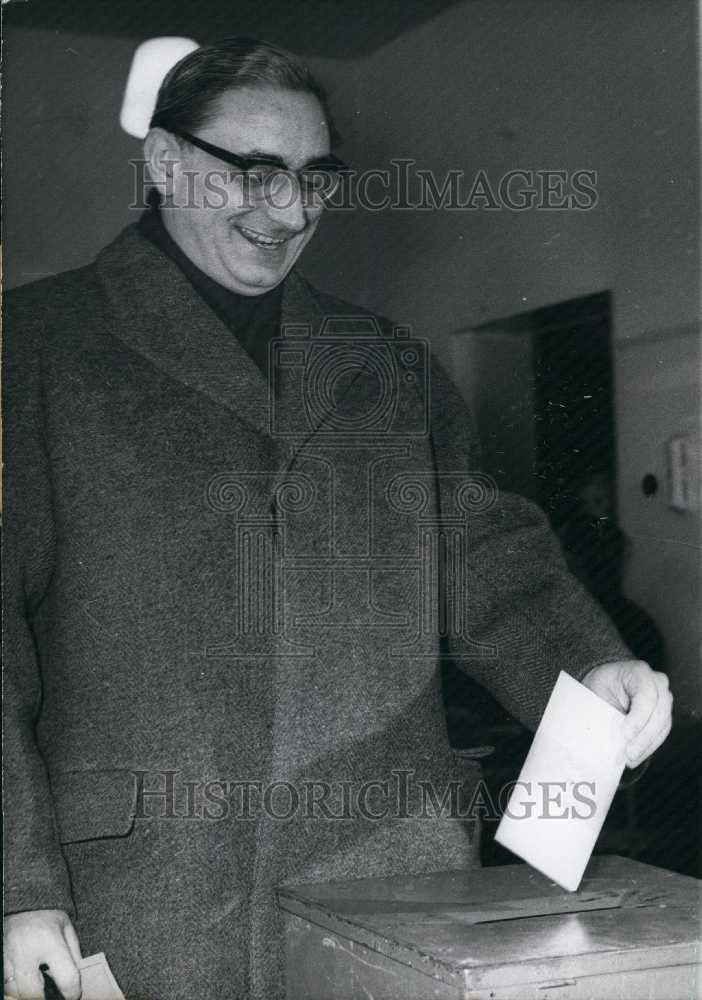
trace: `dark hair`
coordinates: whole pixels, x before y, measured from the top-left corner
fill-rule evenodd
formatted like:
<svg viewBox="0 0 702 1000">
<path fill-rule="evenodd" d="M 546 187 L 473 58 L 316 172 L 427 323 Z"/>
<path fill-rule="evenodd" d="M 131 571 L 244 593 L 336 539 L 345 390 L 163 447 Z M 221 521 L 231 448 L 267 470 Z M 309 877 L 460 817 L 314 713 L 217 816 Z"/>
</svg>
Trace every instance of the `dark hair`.
<svg viewBox="0 0 702 1000">
<path fill-rule="evenodd" d="M 150 127 L 175 128 L 194 133 L 212 117 L 216 100 L 228 90 L 246 87 L 265 87 L 309 93 L 319 99 L 329 127 L 332 144 L 337 144 L 339 137 L 329 110 L 326 92 L 302 61 L 292 53 L 266 42 L 243 36 L 229 36 L 214 44 L 201 47 L 188 54 L 169 71 L 160 87 Z"/>
</svg>

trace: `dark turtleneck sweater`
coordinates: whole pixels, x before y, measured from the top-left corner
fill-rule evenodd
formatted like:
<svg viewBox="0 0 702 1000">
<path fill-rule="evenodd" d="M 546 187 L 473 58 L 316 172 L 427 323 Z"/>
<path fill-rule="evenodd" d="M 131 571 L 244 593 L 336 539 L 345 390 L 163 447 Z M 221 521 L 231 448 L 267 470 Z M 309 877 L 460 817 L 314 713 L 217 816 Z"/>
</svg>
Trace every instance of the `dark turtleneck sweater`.
<svg viewBox="0 0 702 1000">
<path fill-rule="evenodd" d="M 166 230 L 159 209 L 153 208 L 144 213 L 139 220 L 140 232 L 173 260 L 191 283 L 194 289 L 215 312 L 236 337 L 266 378 L 267 377 L 269 344 L 271 339 L 280 335 L 282 292 L 282 283 L 270 291 L 256 296 L 243 296 L 231 291 L 209 277 L 188 258 Z"/>
</svg>

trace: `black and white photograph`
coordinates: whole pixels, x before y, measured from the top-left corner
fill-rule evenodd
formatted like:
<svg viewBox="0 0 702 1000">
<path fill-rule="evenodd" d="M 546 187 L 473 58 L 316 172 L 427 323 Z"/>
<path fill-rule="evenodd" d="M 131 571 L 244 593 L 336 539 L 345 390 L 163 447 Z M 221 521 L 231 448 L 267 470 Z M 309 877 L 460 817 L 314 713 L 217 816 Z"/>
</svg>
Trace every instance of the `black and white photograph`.
<svg viewBox="0 0 702 1000">
<path fill-rule="evenodd" d="M 702 1000 L 702 0 L 244 0 L 232 6 L 211 0 L 2 0 L 2 600 L 4 1000 Z"/>
</svg>

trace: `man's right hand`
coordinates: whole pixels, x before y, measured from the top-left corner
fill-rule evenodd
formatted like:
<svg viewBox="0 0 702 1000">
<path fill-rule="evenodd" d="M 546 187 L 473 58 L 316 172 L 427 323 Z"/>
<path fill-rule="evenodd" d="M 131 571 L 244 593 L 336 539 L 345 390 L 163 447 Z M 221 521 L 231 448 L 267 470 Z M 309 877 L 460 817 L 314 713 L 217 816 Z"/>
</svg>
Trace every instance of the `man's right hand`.
<svg viewBox="0 0 702 1000">
<path fill-rule="evenodd" d="M 4 918 L 4 996 L 26 1000 L 44 1000 L 44 983 L 40 966 L 47 964 L 47 971 L 66 1000 L 81 1000 L 80 974 L 76 963 L 82 958 L 77 935 L 67 914 L 59 910 L 38 910 L 15 913 Z"/>
</svg>

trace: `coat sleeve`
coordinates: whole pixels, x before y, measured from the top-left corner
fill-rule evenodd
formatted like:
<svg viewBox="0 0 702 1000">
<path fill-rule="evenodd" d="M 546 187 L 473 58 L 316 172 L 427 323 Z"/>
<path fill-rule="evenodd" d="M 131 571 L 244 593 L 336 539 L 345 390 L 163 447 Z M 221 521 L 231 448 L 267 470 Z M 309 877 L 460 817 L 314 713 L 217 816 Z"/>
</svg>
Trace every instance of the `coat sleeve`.
<svg viewBox="0 0 702 1000">
<path fill-rule="evenodd" d="M 49 467 L 43 439 L 38 339 L 18 311 L 6 309 L 3 368 L 3 711 L 3 744 L 5 879 L 5 913 L 55 907 L 73 913 L 68 872 L 61 852 L 46 765 L 37 747 L 35 728 L 42 701 L 41 665 L 31 623 L 46 594 L 51 576 L 55 544 Z"/>
<path fill-rule="evenodd" d="M 568 570 L 558 542 L 541 510 L 523 497 L 498 490 L 479 474 L 479 452 L 468 409 L 443 369 L 435 363 L 431 387 L 432 441 L 440 484 L 443 474 L 465 473 L 479 485 L 474 492 L 477 501 L 466 513 L 466 546 L 458 590 L 465 609 L 463 629 L 447 636 L 448 655 L 475 679 L 492 692 L 511 713 L 532 729 L 537 726 L 560 669 L 581 680 L 595 665 L 633 657 L 609 619 Z"/>
</svg>

